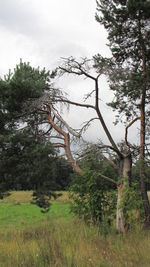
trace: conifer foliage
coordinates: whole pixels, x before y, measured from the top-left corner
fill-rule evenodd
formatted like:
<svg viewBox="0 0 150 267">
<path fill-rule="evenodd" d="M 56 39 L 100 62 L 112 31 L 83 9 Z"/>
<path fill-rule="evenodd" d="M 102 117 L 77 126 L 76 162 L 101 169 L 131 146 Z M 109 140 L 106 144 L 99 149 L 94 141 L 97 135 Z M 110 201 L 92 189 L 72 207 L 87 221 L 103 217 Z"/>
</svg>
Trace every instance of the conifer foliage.
<svg viewBox="0 0 150 267">
<path fill-rule="evenodd" d="M 114 91 L 115 97 L 114 101 L 110 105 L 119 112 L 125 122 L 131 125 L 138 120 L 140 121 L 140 137 L 139 156 L 141 163 L 140 177 L 142 198 L 143 200 L 146 217 L 146 224 L 150 226 L 150 208 L 146 188 L 144 168 L 146 152 L 146 149 L 149 137 L 149 113 L 150 105 L 149 107 L 150 85 L 150 1 L 146 0 L 130 0 L 126 1 L 114 0 L 97 0 L 97 9 L 96 20 L 105 27 L 108 32 L 109 47 L 110 47 L 112 54 L 111 66 L 112 68 L 109 74 L 110 84 L 110 88 Z M 96 60 L 98 65 L 100 57 L 98 54 Z M 129 144 L 126 138 L 127 146 Z"/>
</svg>

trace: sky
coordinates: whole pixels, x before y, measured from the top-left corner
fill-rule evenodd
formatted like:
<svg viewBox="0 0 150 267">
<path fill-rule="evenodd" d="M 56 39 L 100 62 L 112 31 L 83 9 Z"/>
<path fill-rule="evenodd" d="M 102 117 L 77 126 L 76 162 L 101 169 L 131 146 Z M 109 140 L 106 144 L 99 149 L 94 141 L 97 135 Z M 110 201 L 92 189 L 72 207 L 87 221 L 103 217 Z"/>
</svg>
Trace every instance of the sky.
<svg viewBox="0 0 150 267">
<path fill-rule="evenodd" d="M 33 66 L 45 67 L 50 70 L 59 65 L 62 57 L 67 57 L 72 56 L 77 58 L 84 57 L 91 57 L 99 53 L 106 57 L 112 55 L 107 45 L 107 32 L 95 21 L 96 4 L 96 0 L 0 0 L 0 57 L 1 61 L 0 68 L 0 75 L 1 77 L 8 72 L 9 69 L 13 69 L 20 60 L 21 57 L 24 62 L 29 62 Z M 101 109 L 108 126 L 111 130 L 116 142 L 120 141 L 123 137 L 124 133 L 124 128 L 120 125 L 113 127 L 114 115 L 111 109 L 105 104 L 113 99 L 113 94 L 109 90 L 106 80 L 102 77 L 100 81 L 101 95 Z M 68 77 L 58 81 L 59 86 L 69 94 L 70 99 L 79 101 L 93 86 L 92 81 L 77 79 L 74 77 Z M 66 116 L 66 118 L 73 127 L 78 128 L 83 122 L 87 121 L 89 117 L 94 116 L 90 111 L 72 108 Z M 106 140 L 105 134 L 101 128 L 97 123 L 93 123 L 92 127 L 88 130 L 84 137 L 88 140 L 96 142 L 97 139 Z M 135 139 L 133 132 L 130 139 Z"/>
<path fill-rule="evenodd" d="M 9 68 L 13 68 L 18 61 L 22 58 L 25 61 L 29 61 L 32 65 L 50 68 L 53 68 L 59 61 L 60 57 L 65 57 L 73 55 L 77 57 L 84 56 L 90 57 L 99 52 L 106 56 L 109 52 L 109 48 L 105 45 L 107 40 L 107 35 L 105 31 L 95 20 L 96 4 L 96 0 L 4 0 L 0 0 L 1 7 L 0 12 L 0 38 L 1 36 L 0 49 L 1 62 L 0 73 L 2 74 L 6 72 Z"/>
</svg>

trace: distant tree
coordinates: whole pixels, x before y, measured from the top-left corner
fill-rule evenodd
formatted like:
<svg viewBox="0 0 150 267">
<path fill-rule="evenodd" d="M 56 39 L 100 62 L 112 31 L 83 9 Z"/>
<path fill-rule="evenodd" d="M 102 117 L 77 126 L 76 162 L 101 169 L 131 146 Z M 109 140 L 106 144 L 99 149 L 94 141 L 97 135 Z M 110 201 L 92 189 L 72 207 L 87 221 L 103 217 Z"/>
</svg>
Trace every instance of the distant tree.
<svg viewBox="0 0 150 267">
<path fill-rule="evenodd" d="M 109 74 L 110 82 L 110 88 L 114 91 L 115 99 L 111 104 L 112 107 L 118 111 L 122 118 L 125 118 L 126 121 L 130 126 L 138 120 L 140 121 L 140 146 L 139 151 L 140 157 L 140 167 L 139 171 L 140 175 L 142 197 L 146 216 L 145 225 L 150 226 L 150 207 L 146 188 L 145 171 L 145 161 L 146 145 L 149 139 L 149 107 L 150 85 L 150 1 L 144 0 L 130 0 L 126 1 L 114 0 L 97 0 L 97 11 L 96 18 L 98 22 L 104 26 L 108 33 L 109 46 L 112 53 L 112 70 Z M 96 59 L 98 67 L 98 62 L 100 59 L 100 69 L 101 67 L 101 56 L 97 55 Z M 126 143 L 129 147 L 130 145 L 126 138 Z"/>
</svg>

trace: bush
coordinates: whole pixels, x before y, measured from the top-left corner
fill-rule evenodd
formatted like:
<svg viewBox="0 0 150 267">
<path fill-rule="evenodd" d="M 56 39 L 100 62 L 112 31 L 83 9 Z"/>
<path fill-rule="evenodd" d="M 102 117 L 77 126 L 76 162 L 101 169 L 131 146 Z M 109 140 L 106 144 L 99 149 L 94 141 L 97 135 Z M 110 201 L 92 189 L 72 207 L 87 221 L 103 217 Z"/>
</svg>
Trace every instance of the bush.
<svg viewBox="0 0 150 267">
<path fill-rule="evenodd" d="M 123 209 L 123 213 L 125 217 L 125 219 L 128 223 L 130 226 L 130 228 L 134 228 L 144 222 L 144 211 L 143 206 L 140 189 L 139 190 L 139 185 L 138 183 L 134 183 L 129 187 L 124 187 L 123 192 L 123 194 L 121 204 L 121 208 Z"/>
<path fill-rule="evenodd" d="M 77 176 L 74 180 L 74 182 L 70 188 L 70 199 L 72 199 L 72 211 L 76 214 L 81 218 L 84 218 L 85 221 L 89 223 L 93 223 L 95 224 L 102 225 L 102 222 L 110 225 L 114 219 L 116 206 L 116 193 L 114 189 L 106 182 L 100 178 L 100 176 L 96 172 L 88 170 L 87 169 L 83 178 Z"/>
</svg>

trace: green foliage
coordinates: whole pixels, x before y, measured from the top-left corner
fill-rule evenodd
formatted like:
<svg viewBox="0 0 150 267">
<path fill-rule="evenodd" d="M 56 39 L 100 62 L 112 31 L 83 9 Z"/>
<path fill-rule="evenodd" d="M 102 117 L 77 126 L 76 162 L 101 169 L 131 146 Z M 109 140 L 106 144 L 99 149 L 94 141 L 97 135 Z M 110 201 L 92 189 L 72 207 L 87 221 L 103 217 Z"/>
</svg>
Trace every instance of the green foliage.
<svg viewBox="0 0 150 267">
<path fill-rule="evenodd" d="M 80 217 L 84 218 L 85 222 L 101 225 L 101 229 L 103 228 L 104 232 L 106 232 L 106 228 L 110 228 L 110 225 L 114 219 L 116 206 L 116 193 L 114 185 L 103 179 L 100 174 L 107 176 L 116 181 L 117 176 L 113 168 L 110 166 L 109 161 L 95 146 L 90 146 L 92 147 L 86 148 L 83 152 L 81 159 L 79 163 L 82 168 L 84 173 L 83 177 L 76 176 L 73 180 L 72 184 L 70 188 L 70 197 L 72 200 L 72 211 Z"/>
<path fill-rule="evenodd" d="M 139 12 L 141 13 L 141 17 L 148 18 L 150 17 L 150 4 L 149 0 L 128 0 L 127 3 L 127 7 L 131 15 L 135 17 L 135 18 L 137 17 L 137 13 Z"/>
<path fill-rule="evenodd" d="M 124 186 L 122 193 L 121 203 L 120 207 L 123 211 L 123 212 L 125 219 L 129 224 L 131 229 L 132 229 L 144 222 L 145 215 L 144 214 L 143 204 L 140 191 L 139 184 L 135 183 L 131 183 L 133 184 L 129 187 L 130 186 Z M 122 178 L 125 179 L 126 179 L 126 177 Z"/>
<path fill-rule="evenodd" d="M 47 88 L 50 80 L 50 73 L 45 70 L 45 69 L 41 70 L 38 68 L 32 68 L 29 63 L 23 63 L 21 60 L 20 64 L 16 65 L 16 67 L 13 73 L 9 73 L 9 75 L 5 76 L 5 80 L 1 81 L 0 87 L 4 87 L 3 86 L 7 87 L 6 90 L 8 96 L 7 100 L 5 104 L 6 108 L 9 112 L 13 112 L 13 114 L 15 114 L 21 111 L 25 102 L 26 101 L 30 99 L 35 99 L 40 97 L 44 92 Z M 3 90 L 6 88 L 2 88 Z"/>
<path fill-rule="evenodd" d="M 150 181 L 149 176 L 150 178 L 150 168 L 149 164 L 145 163 L 147 162 L 142 162 L 142 160 L 138 160 L 133 167 L 132 174 L 132 178 L 134 182 L 139 183 L 140 179 L 140 174 L 141 165 L 142 163 L 142 167 L 144 163 L 144 168 L 143 173 L 145 177 L 145 182 L 148 192 L 150 189 Z"/>
<path fill-rule="evenodd" d="M 47 213 L 49 211 L 51 203 L 50 205 L 50 201 L 52 197 L 55 199 L 56 199 L 57 195 L 56 193 L 49 191 L 48 192 L 45 188 L 45 190 L 38 190 L 34 192 L 33 193 L 33 199 L 32 204 L 35 204 L 41 208 L 41 212 L 43 213 Z"/>
<path fill-rule="evenodd" d="M 3 78 L 5 79 L 0 79 L 0 178 L 1 178 L 0 182 L 1 186 L 0 185 L 1 196 L 7 190 L 12 188 L 14 183 L 16 182 L 16 188 L 18 183 L 16 179 L 21 180 L 22 178 L 27 179 L 28 167 L 31 166 L 34 159 L 27 155 L 27 150 L 29 150 L 29 154 L 34 145 L 35 148 L 35 143 L 32 138 L 33 134 L 30 126 L 30 132 L 17 132 L 18 128 L 20 128 L 20 125 L 25 126 L 29 124 L 31 112 L 30 105 L 28 105 L 28 110 L 24 110 L 24 105 L 27 101 L 35 99 L 41 96 L 44 92 L 49 83 L 50 79 L 49 80 L 50 74 L 43 69 L 43 70 L 32 68 L 28 63 L 22 63 L 20 60 L 20 64 L 16 66 L 15 70 L 11 74 L 10 70 L 8 74 Z M 30 161 L 31 162 L 26 158 L 30 157 Z"/>
<path fill-rule="evenodd" d="M 103 222 L 110 225 L 112 222 L 114 218 L 114 213 L 116 206 L 116 194 L 114 189 L 112 185 L 109 184 L 102 179 L 97 171 L 91 170 L 88 166 L 84 171 L 84 175 L 82 178 L 77 176 L 76 177 L 73 182 L 72 186 L 70 188 L 70 197 L 72 200 L 72 211 L 80 217 L 85 218 L 83 219 L 89 223 L 99 224 L 99 225 Z M 107 164 L 103 161 L 103 170 L 100 171 L 106 174 L 107 170 L 105 168 Z M 108 167 L 108 174 L 110 170 Z M 96 161 L 95 164 L 97 164 Z"/>
<path fill-rule="evenodd" d="M 135 116 L 136 118 L 140 108 L 139 100 L 140 100 L 143 88 L 144 88 L 148 91 L 150 87 L 150 29 L 149 25 L 150 21 L 150 2 L 146 0 L 130 0 L 126 1 L 112 0 L 97 0 L 97 11 L 96 20 L 105 27 L 108 32 L 109 47 L 110 47 L 112 53 L 111 64 L 106 64 L 108 60 L 104 63 L 107 68 L 107 74 L 109 75 L 110 87 L 114 92 L 115 96 L 113 102 L 109 104 L 113 109 L 118 111 L 122 119 L 122 113 L 124 114 L 127 121 Z M 97 67 L 101 68 L 102 59 L 100 55 L 96 57 Z M 142 62 L 144 62 L 146 74 L 144 76 Z M 146 111 L 146 118 L 149 119 L 149 115 Z M 149 100 L 145 103 L 148 107 Z M 146 97 L 149 95 L 148 92 Z"/>
<path fill-rule="evenodd" d="M 68 164 L 65 159 L 56 158 L 58 157 L 52 146 L 50 142 L 43 141 L 37 140 L 26 132 L 18 132 L 14 135 L 7 137 L 7 146 L 4 147 L 1 152 L 0 163 L 1 191 L 4 190 L 20 190 L 18 189 L 27 190 L 40 189 L 45 186 L 48 190 L 59 190 L 63 189 L 69 185 L 70 179 L 70 174 L 72 170 Z"/>
<path fill-rule="evenodd" d="M 0 170 L 1 178 L 6 182 L 8 189 L 19 189 L 22 183 L 22 189 L 29 188 L 31 186 L 30 181 L 33 185 L 33 179 L 37 182 L 37 178 L 43 175 L 44 169 L 48 170 L 47 169 L 47 165 L 50 164 L 51 166 L 52 159 L 54 156 L 54 152 L 52 149 L 50 144 L 46 145 L 34 140 L 33 138 L 26 133 L 17 133 L 14 135 L 9 135 L 7 139 L 7 144 L 1 152 L 0 165 Z M 40 168 L 40 163 L 43 163 L 43 169 Z M 5 140 L 6 142 L 6 137 Z"/>
<path fill-rule="evenodd" d="M 40 190 L 45 187 L 49 190 L 64 189 L 68 184 L 70 180 L 69 177 L 71 170 L 65 159 L 61 159 L 57 158 L 57 155 L 48 139 L 44 134 L 44 130 L 45 126 L 48 131 L 48 124 L 43 126 L 43 120 L 45 123 L 47 116 L 40 113 L 36 110 L 39 104 L 39 100 L 47 91 L 54 90 L 50 89 L 51 79 L 55 77 L 56 71 L 49 72 L 44 69 L 36 68 L 31 67 L 29 63 L 24 63 L 20 60 L 20 64 L 17 65 L 13 72 L 10 71 L 4 78 L 0 80 L 0 197 L 2 198 L 4 194 L 7 190 L 14 189 L 18 190 L 21 189 L 25 190 L 29 189 Z"/>
</svg>

